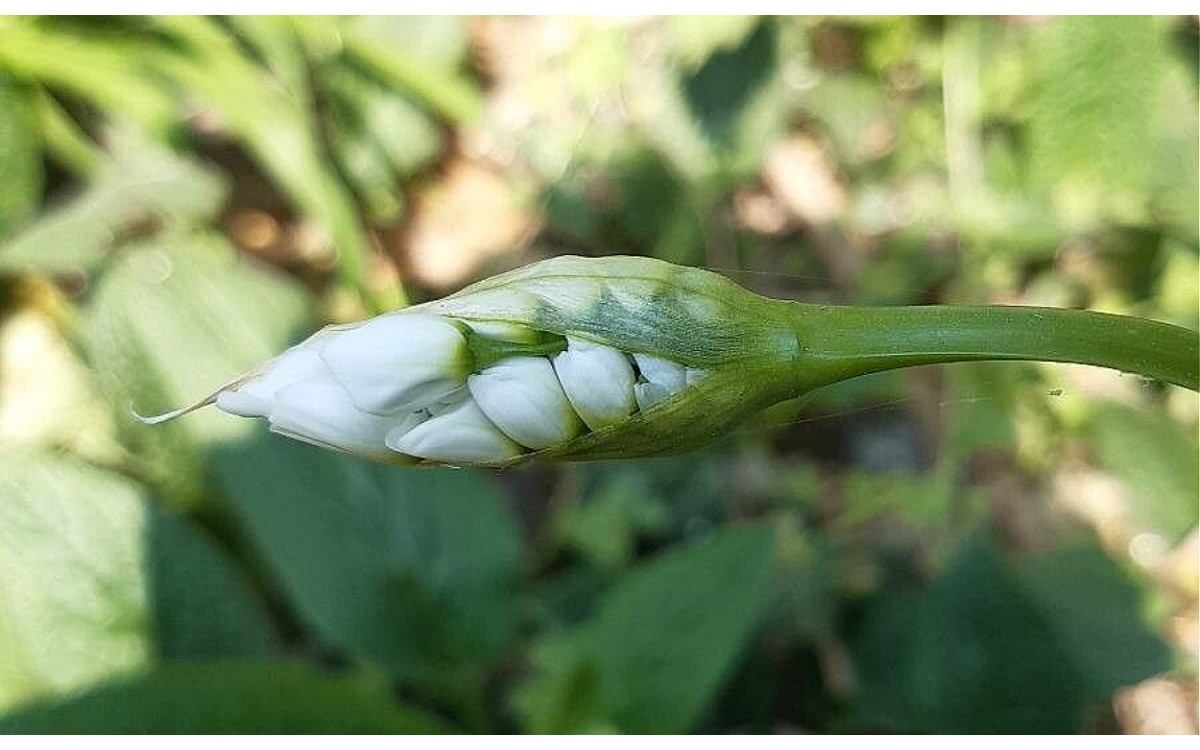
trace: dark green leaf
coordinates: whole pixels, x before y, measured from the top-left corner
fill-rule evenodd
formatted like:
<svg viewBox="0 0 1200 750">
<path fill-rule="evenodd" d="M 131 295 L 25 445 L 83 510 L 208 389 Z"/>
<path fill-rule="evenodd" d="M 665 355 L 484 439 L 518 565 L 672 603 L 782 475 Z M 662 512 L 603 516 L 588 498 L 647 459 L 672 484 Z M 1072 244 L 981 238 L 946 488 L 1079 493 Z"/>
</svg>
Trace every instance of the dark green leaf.
<svg viewBox="0 0 1200 750">
<path fill-rule="evenodd" d="M 764 19 L 738 47 L 713 54 L 684 84 L 684 93 L 690 110 L 700 129 L 722 157 L 726 169 L 733 168 L 736 174 L 747 173 L 757 168 L 769 142 L 781 133 L 784 113 L 779 73 L 777 28 L 773 21 Z"/>
<path fill-rule="evenodd" d="M 1097 545 L 1072 545 L 1025 561 L 1017 570 L 1022 585 L 1057 635 L 1057 640 L 1072 660 L 1090 694 L 1097 698 L 1105 698 L 1118 689 L 1151 677 L 1170 668 L 1172 655 L 1166 644 L 1150 628 L 1142 615 L 1142 595 L 1130 577 Z"/>
<path fill-rule="evenodd" d="M 159 511 L 152 514 L 147 530 L 151 609 L 154 621 L 154 635 L 159 657 L 168 660 L 195 660 L 229 657 L 271 656 L 275 651 L 275 635 L 267 613 L 243 574 L 221 548 L 180 514 Z"/>
<path fill-rule="evenodd" d="M 0 734 L 69 734 L 192 734 L 441 733 L 446 727 L 420 711 L 394 703 L 386 685 L 362 675 L 334 676 L 286 662 L 252 661 L 169 665 L 138 679 L 106 685 L 84 695 L 56 705 L 39 706 L 0 720 Z"/>
<path fill-rule="evenodd" d="M 100 680 L 141 668 L 149 653 L 143 563 L 144 499 L 138 487 L 122 478 L 51 454 L 18 452 L 8 449 L 0 459 L 0 710 L 30 699 L 87 687 Z"/>
<path fill-rule="evenodd" d="M 872 608 L 855 653 L 863 688 L 860 703 L 861 720 L 868 726 L 905 732 L 998 733 L 1067 733 L 1080 729 L 1084 687 L 1045 619 L 1024 594 L 1016 580 L 986 546 L 975 544 L 965 549 L 930 588 L 914 592 L 889 592 Z"/>
<path fill-rule="evenodd" d="M 986 544 L 974 542 L 962 551 L 934 583 L 920 590 L 891 590 L 872 606 L 855 650 L 863 691 L 860 701 L 861 718 L 870 726 L 910 732 L 1066 733 L 1083 729 L 1090 702 L 1107 698 L 1114 689 L 1152 676 L 1170 666 L 1166 646 L 1141 622 L 1139 597 L 1126 576 L 1096 547 L 1069 549 L 1030 558 L 1013 569 Z"/>
<path fill-rule="evenodd" d="M 610 726 L 632 733 L 677 733 L 693 727 L 723 681 L 758 618 L 762 596 L 773 557 L 773 529 L 761 527 L 726 528 L 706 540 L 668 553 L 632 572 L 602 601 L 593 617 L 583 623 L 566 641 L 543 644 L 538 658 L 543 674 L 525 687 L 516 700 L 528 728 L 536 732 L 592 731 Z"/>
<path fill-rule="evenodd" d="M 461 695 L 479 679 L 481 669 L 497 657 L 516 631 L 521 552 L 519 538 L 495 490 L 474 471 L 400 469 L 369 464 L 274 437 L 223 448 L 214 455 L 217 472 L 237 510 L 300 613 L 325 640 L 355 656 L 377 662 L 402 680 Z"/>
</svg>

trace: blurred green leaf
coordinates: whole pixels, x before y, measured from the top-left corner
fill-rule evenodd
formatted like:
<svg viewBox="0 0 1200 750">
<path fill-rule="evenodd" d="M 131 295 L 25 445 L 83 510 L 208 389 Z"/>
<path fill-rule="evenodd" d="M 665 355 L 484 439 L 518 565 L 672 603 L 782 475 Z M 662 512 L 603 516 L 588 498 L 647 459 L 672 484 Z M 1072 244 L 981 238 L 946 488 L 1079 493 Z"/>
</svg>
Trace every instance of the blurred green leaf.
<svg viewBox="0 0 1200 750">
<path fill-rule="evenodd" d="M 459 123 L 474 119 L 481 106 L 479 93 L 473 83 L 453 70 L 465 52 L 465 41 L 457 19 L 435 20 L 429 17 L 397 17 L 388 22 L 373 18 L 367 24 L 350 20 L 342 30 L 346 53 L 350 58 L 372 72 L 383 83 L 409 93 L 446 119 Z"/>
<path fill-rule="evenodd" d="M 663 18 L 675 46 L 675 53 L 686 70 L 695 70 L 715 54 L 730 49 L 737 48 L 756 29 L 759 19 L 754 16 L 699 16 L 689 15 Z"/>
<path fill-rule="evenodd" d="M 84 339 L 98 382 L 117 413 L 123 438 L 140 459 L 139 468 L 176 503 L 194 502 L 203 496 L 206 469 L 201 447 L 239 438 L 252 429 L 252 425 L 209 410 L 180 421 L 154 427 L 139 425 L 127 415 L 130 404 L 143 412 L 163 411 L 196 401 L 242 373 L 266 361 L 297 339 L 297 333 L 308 326 L 308 300 L 297 284 L 239 258 L 225 240 L 216 236 L 175 232 L 126 249 L 102 279 L 84 315 Z"/>
<path fill-rule="evenodd" d="M 150 586 L 150 602 L 154 623 L 154 637 L 159 658 L 167 660 L 196 660 L 231 657 L 271 656 L 276 652 L 276 635 L 267 613 L 243 574 L 229 557 L 216 543 L 179 513 L 158 511 L 151 514 L 146 532 Z"/>
<path fill-rule="evenodd" d="M 118 144 L 110 161 L 105 162 L 93 182 L 82 194 L 52 209 L 0 247 L 0 269 L 54 273 L 91 270 L 101 262 L 118 242 L 141 233 L 152 233 L 166 225 L 183 226 L 210 218 L 216 213 L 225 197 L 224 186 L 219 177 L 192 162 L 181 160 L 157 148 L 131 138 Z"/>
<path fill-rule="evenodd" d="M 215 109 L 292 201 L 327 230 L 339 254 L 338 271 L 351 290 L 370 305 L 376 300 L 366 284 L 367 263 L 371 252 L 359 224 L 356 207 L 324 156 L 317 135 L 315 115 L 296 99 L 276 86 L 268 72 L 246 57 L 212 19 L 176 16 L 155 19 L 156 24 L 183 47 L 187 54 L 164 54 L 145 49 L 146 62 Z"/>
<path fill-rule="evenodd" d="M 1086 545 L 1074 544 L 1022 561 L 1016 568 L 1023 589 L 1036 604 L 1081 677 L 1090 695 L 1096 698 L 1105 698 L 1117 690 L 1169 669 L 1172 664 L 1172 655 L 1166 643 L 1149 627 L 1142 614 L 1142 593 L 1131 578 L 1095 543 Z"/>
<path fill-rule="evenodd" d="M 773 555 L 773 529 L 766 527 L 737 527 L 720 530 L 706 540 L 667 553 L 631 572 L 602 600 L 595 614 L 562 641 L 548 641 L 539 657 L 542 673 L 521 689 L 515 702 L 527 729 L 536 732 L 593 731 L 611 726 L 630 733 L 679 733 L 693 727 L 723 681 L 757 621 Z"/>
<path fill-rule="evenodd" d="M 402 194 L 396 177 L 410 175 L 428 164 L 441 150 L 441 136 L 434 123 L 402 95 L 387 89 L 350 70 L 333 68 L 322 74 L 322 81 L 330 90 L 332 119 L 330 141 L 340 165 L 371 212 L 373 221 L 382 224 L 396 221 L 401 206 Z"/>
<path fill-rule="evenodd" d="M 1172 545 L 1197 524 L 1200 513 L 1197 502 L 1200 492 L 1200 460 L 1195 435 L 1159 415 L 1146 411 L 1110 404 L 1098 410 L 1091 424 L 1092 439 L 1100 462 L 1119 476 L 1131 498 L 1131 510 L 1139 529 L 1158 533 Z"/>
<path fill-rule="evenodd" d="M 739 177 L 758 168 L 768 144 L 782 133 L 784 118 L 779 71 L 776 24 L 771 20 L 760 20 L 756 29 L 735 48 L 716 52 L 683 83 L 683 90 L 691 113 L 701 131 L 716 148 L 725 168 Z"/>
<path fill-rule="evenodd" d="M 1009 733 L 1065 733 L 1082 730 L 1089 701 L 1105 698 L 1113 687 L 1149 677 L 1165 668 L 1164 647 L 1136 618 L 1136 601 L 1128 582 L 1100 552 L 1056 553 L 1034 559 L 1014 570 L 985 543 L 970 542 L 931 585 L 919 590 L 889 590 L 871 607 L 854 651 L 863 688 L 860 700 L 861 718 L 871 727 L 906 732 Z M 1118 641 L 1129 656 L 1106 666 L 1096 663 Z M 1095 619 L 1098 611 L 1115 618 L 1105 624 Z"/>
<path fill-rule="evenodd" d="M 8 450 L 0 458 L 0 711 L 31 699 L 85 688 L 100 680 L 139 669 L 146 663 L 149 651 L 144 574 L 145 501 L 140 488 L 125 479 L 52 454 Z"/>
<path fill-rule="evenodd" d="M 669 522 L 669 512 L 655 492 L 643 472 L 614 472 L 603 476 L 601 485 L 578 504 L 565 508 L 554 520 L 555 528 L 563 546 L 578 552 L 594 565 L 603 570 L 613 571 L 625 566 L 632 560 L 639 534 L 646 532 L 662 532 Z"/>
<path fill-rule="evenodd" d="M 326 641 L 352 655 L 384 666 L 393 676 L 443 695 L 461 699 L 478 686 L 483 672 L 510 642 L 518 623 L 521 542 L 495 490 L 474 471 L 400 469 L 369 464 L 270 436 L 254 442 L 223 448 L 214 455 L 216 470 L 235 508 L 304 620 Z"/>
<path fill-rule="evenodd" d="M 42 84 L 53 90 L 69 93 L 146 127 L 153 134 L 161 136 L 179 119 L 179 109 L 174 96 L 159 76 L 147 74 L 143 52 L 158 45 L 157 40 L 119 33 L 84 35 L 55 28 L 56 19 L 29 17 L 0 19 L 0 70 L 6 70 L 16 78 Z"/>
<path fill-rule="evenodd" d="M 420 711 L 394 702 L 387 685 L 361 675 L 328 675 L 294 663 L 265 661 L 225 662 L 168 665 L 140 679 L 107 685 L 63 703 L 37 707 L 0 719 L 0 734 L 263 734 L 442 733 L 447 727 Z"/>
<path fill-rule="evenodd" d="M 27 104 L 11 82 L 0 75 L 0 174 L 5 175 L 0 187 L 0 238 L 5 237 L 33 214 L 40 200 L 43 180 L 38 132 L 35 128 Z"/>
<path fill-rule="evenodd" d="M 1033 172 L 1040 184 L 1051 185 L 1067 180 L 1091 182 L 1097 190 L 1111 191 L 1116 188 L 1144 189 L 1152 178 L 1152 161 L 1145 158 L 1147 144 L 1153 141 L 1166 65 L 1166 43 L 1160 18 L 1080 16 L 1052 18 L 1035 30 L 1037 89 L 1031 112 L 1030 133 Z"/>
</svg>

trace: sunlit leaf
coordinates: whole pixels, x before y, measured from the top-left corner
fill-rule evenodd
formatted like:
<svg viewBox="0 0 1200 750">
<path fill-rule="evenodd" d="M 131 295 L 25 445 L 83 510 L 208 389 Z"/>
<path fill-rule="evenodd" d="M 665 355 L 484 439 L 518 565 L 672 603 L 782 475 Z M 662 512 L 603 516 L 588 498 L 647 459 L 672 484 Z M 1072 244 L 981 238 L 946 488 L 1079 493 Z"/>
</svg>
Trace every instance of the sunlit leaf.
<svg viewBox="0 0 1200 750">
<path fill-rule="evenodd" d="M 121 418 L 117 421 L 128 444 L 140 456 L 151 476 L 175 502 L 195 502 L 206 481 L 202 447 L 243 437 L 254 425 L 213 411 L 200 412 L 178 422 L 152 427 L 137 424 L 127 413 L 131 405 L 146 413 L 166 410 L 198 400 L 235 377 L 269 359 L 304 334 L 308 325 L 308 300 L 296 285 L 239 257 L 222 237 L 178 232 L 128 248 L 104 276 L 85 314 L 84 338 L 100 385 Z"/>
<path fill-rule="evenodd" d="M 1157 533 L 1174 543 L 1196 525 L 1200 512 L 1197 501 L 1200 496 L 1200 454 L 1195 437 L 1169 420 L 1145 411 L 1110 405 L 1098 411 L 1092 426 L 1093 441 L 1100 461 L 1122 479 L 1131 501 L 1130 510 L 1140 529 Z"/>
<path fill-rule="evenodd" d="M 388 687 L 379 681 L 360 675 L 328 675 L 295 663 L 265 661 L 230 661 L 168 665 L 144 677 L 110 684 L 63 703 L 35 707 L 0 720 L 0 733 L 13 734 L 63 733 L 68 734 L 262 734 L 442 733 L 447 727 L 418 710 L 395 702 Z"/>
<path fill-rule="evenodd" d="M 49 273 L 91 270 L 107 256 L 117 242 L 140 234 L 151 233 L 166 225 L 184 225 L 209 218 L 218 210 L 225 195 L 224 185 L 216 175 L 193 163 L 173 157 L 158 148 L 129 137 L 117 140 L 112 159 L 103 163 L 93 183 L 79 195 L 52 209 L 0 247 L 0 268 Z"/>
<path fill-rule="evenodd" d="M 33 699 L 85 688 L 105 678 L 138 670 L 144 666 L 149 654 L 143 542 L 147 511 L 141 489 L 123 478 L 50 454 L 8 451 L 0 459 L 0 710 Z"/>
</svg>

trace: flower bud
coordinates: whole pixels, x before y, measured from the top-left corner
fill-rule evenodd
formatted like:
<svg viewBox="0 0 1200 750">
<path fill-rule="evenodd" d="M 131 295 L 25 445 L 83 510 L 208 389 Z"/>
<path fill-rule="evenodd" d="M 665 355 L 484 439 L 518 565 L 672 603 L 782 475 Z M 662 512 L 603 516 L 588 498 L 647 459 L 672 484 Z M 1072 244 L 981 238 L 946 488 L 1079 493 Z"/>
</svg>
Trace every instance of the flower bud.
<svg viewBox="0 0 1200 750">
<path fill-rule="evenodd" d="M 294 383 L 279 390 L 269 417 L 270 428 L 273 432 L 321 447 L 368 456 L 379 459 L 388 457 L 384 442 L 384 436 L 401 425 L 412 426 L 415 415 L 387 418 L 361 411 L 352 402 L 344 389 L 330 379 Z"/>
<path fill-rule="evenodd" d="M 218 408 L 236 415 L 246 417 L 268 417 L 273 410 L 278 392 L 293 384 L 323 378 L 328 371 L 315 348 L 302 345 L 289 350 L 265 365 L 258 376 L 217 394 L 215 402 Z"/>
<path fill-rule="evenodd" d="M 337 381 L 344 387 L 355 406 L 366 412 L 382 415 L 413 411 L 448 395 L 460 387 L 470 365 L 470 357 L 462 331 L 451 322 L 435 316 L 401 312 L 381 316 L 328 338 L 321 351 L 321 357 Z"/>
<path fill-rule="evenodd" d="M 536 459 L 580 460 L 658 455 L 705 443 L 748 414 L 794 393 L 794 382 L 777 374 L 791 371 L 798 344 L 789 327 L 777 325 L 777 307 L 713 273 L 643 258 L 626 257 L 594 259 L 559 257 L 483 281 L 449 297 L 350 326 L 331 326 L 195 405 L 143 421 L 160 423 L 209 403 L 240 416 L 267 416 L 274 431 L 316 444 L 376 458 L 500 466 Z"/>
<path fill-rule="evenodd" d="M 636 405 L 634 397 L 635 377 L 627 356 L 614 348 L 568 336 L 568 350 L 555 356 L 553 362 L 555 372 L 572 407 L 590 429 L 594 431 L 623 420 L 632 413 Z"/>
<path fill-rule="evenodd" d="M 498 429 L 485 415 L 473 399 L 466 397 L 452 405 L 442 405 L 435 409 L 438 413 L 414 426 L 400 425 L 388 432 L 382 441 L 391 450 L 428 461 L 453 464 L 471 464 L 492 465 L 501 464 L 521 456 L 523 449 Z"/>
<path fill-rule="evenodd" d="M 535 449 L 546 448 L 563 444 L 578 434 L 583 426 L 568 400 L 549 360 L 541 357 L 518 356 L 506 359 L 467 379 L 468 388 L 485 415 L 503 432 L 519 444 Z"/>
<path fill-rule="evenodd" d="M 651 355 L 635 353 L 633 356 L 643 381 L 635 385 L 635 397 L 639 408 L 644 411 L 652 407 L 683 389 L 687 384 L 687 368 L 680 364 Z"/>
</svg>

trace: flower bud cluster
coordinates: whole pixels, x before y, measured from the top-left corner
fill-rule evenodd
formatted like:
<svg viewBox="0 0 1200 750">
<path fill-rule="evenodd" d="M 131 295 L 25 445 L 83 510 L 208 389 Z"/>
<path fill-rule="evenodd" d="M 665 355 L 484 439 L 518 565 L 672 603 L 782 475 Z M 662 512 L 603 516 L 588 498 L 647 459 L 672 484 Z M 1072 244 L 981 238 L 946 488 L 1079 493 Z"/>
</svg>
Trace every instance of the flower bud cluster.
<svg viewBox="0 0 1200 750">
<path fill-rule="evenodd" d="M 628 354 L 610 346 L 574 336 L 559 336 L 553 353 L 532 345 L 541 332 L 516 324 L 467 321 L 413 310 L 389 314 L 355 325 L 326 329 L 214 395 L 216 407 L 239 416 L 268 418 L 271 431 L 320 446 L 384 460 L 489 465 L 504 464 L 533 451 L 558 447 L 579 436 L 613 426 L 659 404 L 702 378 L 706 372 L 645 353 Z M 510 352 L 505 356 L 481 357 L 480 352 Z"/>
</svg>

